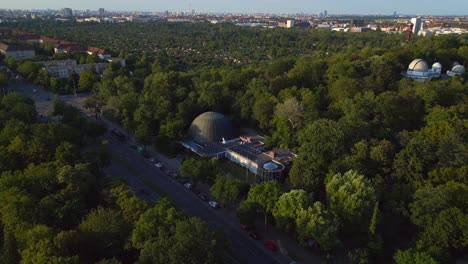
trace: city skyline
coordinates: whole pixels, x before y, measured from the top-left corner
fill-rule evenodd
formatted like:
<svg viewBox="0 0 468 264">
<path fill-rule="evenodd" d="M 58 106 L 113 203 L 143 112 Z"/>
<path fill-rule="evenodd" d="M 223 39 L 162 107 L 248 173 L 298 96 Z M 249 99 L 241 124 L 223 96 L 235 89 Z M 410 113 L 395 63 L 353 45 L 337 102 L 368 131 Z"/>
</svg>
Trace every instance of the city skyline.
<svg viewBox="0 0 468 264">
<path fill-rule="evenodd" d="M 254 13 L 302 13 L 313 14 L 327 10 L 329 14 L 386 14 L 391 15 L 395 11 L 400 14 L 431 15 L 468 15 L 468 2 L 460 0 L 448 0 L 443 2 L 437 1 L 426 1 L 424 6 L 415 1 L 411 2 L 400 0 L 391 1 L 375 0 L 362 0 L 357 3 L 354 1 L 334 0 L 325 2 L 313 2 L 301 0 L 280 1 L 278 0 L 260 0 L 255 2 L 244 0 L 233 1 L 223 0 L 216 1 L 208 0 L 200 0 L 196 1 L 184 0 L 178 0 L 169 2 L 158 0 L 154 1 L 142 0 L 135 0 L 131 2 L 121 0 L 107 1 L 99 1 L 83 0 L 78 2 L 71 0 L 60 1 L 56 0 L 51 0 L 33 1 L 29 0 L 25 1 L 8 2 L 2 3 L 2 8 L 7 9 L 59 9 L 67 7 L 77 10 L 98 10 L 100 7 L 110 11 L 140 11 L 155 12 L 168 10 L 187 12 L 193 10 L 199 12 Z"/>
</svg>

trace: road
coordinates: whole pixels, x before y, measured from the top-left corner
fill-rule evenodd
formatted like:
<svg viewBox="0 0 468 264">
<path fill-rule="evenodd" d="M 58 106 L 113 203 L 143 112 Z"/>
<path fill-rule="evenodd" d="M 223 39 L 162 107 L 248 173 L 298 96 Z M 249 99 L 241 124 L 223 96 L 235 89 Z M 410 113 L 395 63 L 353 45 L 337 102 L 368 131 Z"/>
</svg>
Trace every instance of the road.
<svg viewBox="0 0 468 264">
<path fill-rule="evenodd" d="M 213 228 L 222 228 L 233 252 L 235 253 L 235 257 L 239 263 L 265 264 L 284 263 L 289 263 L 289 259 L 279 253 L 271 252 L 264 248 L 263 244 L 250 238 L 245 232 L 241 230 L 238 223 L 232 219 L 224 217 L 219 211 L 212 208 L 205 202 L 201 200 L 193 193 L 172 178 L 167 176 L 160 170 L 130 147 L 131 146 L 110 137 L 108 146 L 114 155 L 117 155 L 120 160 L 124 162 L 126 166 L 132 166 L 132 172 L 136 172 L 148 179 L 157 186 L 168 197 L 173 201 L 178 208 L 194 216 L 201 218 Z M 119 170 L 119 174 L 125 174 L 126 170 Z"/>
<path fill-rule="evenodd" d="M 147 196 L 140 193 L 141 188 L 152 189 L 141 179 L 137 178 L 134 174 L 137 173 L 145 179 L 150 180 L 162 193 L 166 195 L 175 203 L 176 207 L 186 212 L 191 215 L 199 217 L 206 222 L 213 228 L 220 228 L 224 231 L 225 237 L 230 246 L 229 251 L 231 256 L 235 258 L 238 263 L 247 264 L 285 264 L 290 262 L 289 258 L 279 253 L 275 253 L 266 249 L 260 241 L 256 241 L 249 237 L 244 231 L 240 229 L 239 225 L 235 219 L 223 216 L 221 213 L 211 207 L 173 179 L 165 175 L 161 170 L 157 168 L 135 151 L 128 144 L 118 141 L 108 135 L 109 141 L 109 147 L 115 158 L 111 166 L 105 169 L 107 173 L 117 176 L 126 180 L 138 196 L 153 201 L 160 196 L 153 191 Z M 12 90 L 22 93 L 32 98 L 36 103 L 36 107 L 39 114 L 47 115 L 52 112 L 52 104 L 53 94 L 44 90 L 39 87 L 25 83 L 21 83 Z M 73 105 L 78 106 L 83 101 L 86 96 L 63 96 L 61 99 Z M 113 126 L 108 121 L 107 124 Z"/>
</svg>

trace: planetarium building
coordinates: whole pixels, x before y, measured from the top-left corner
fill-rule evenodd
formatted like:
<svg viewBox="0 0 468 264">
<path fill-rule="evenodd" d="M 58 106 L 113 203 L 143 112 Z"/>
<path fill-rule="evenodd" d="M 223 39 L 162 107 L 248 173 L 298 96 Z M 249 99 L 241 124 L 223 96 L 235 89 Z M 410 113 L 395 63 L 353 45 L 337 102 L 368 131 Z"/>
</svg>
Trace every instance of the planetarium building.
<svg viewBox="0 0 468 264">
<path fill-rule="evenodd" d="M 281 179 L 284 175 L 284 171 L 286 167 L 296 155 L 288 150 L 280 149 L 274 149 L 269 151 L 265 151 L 264 137 L 258 136 L 236 136 L 230 119 L 220 113 L 212 112 L 205 112 L 194 119 L 189 128 L 187 138 L 180 142 L 183 146 L 200 156 L 208 157 L 225 158 L 247 169 L 256 175 L 258 181 L 273 180 Z"/>
</svg>

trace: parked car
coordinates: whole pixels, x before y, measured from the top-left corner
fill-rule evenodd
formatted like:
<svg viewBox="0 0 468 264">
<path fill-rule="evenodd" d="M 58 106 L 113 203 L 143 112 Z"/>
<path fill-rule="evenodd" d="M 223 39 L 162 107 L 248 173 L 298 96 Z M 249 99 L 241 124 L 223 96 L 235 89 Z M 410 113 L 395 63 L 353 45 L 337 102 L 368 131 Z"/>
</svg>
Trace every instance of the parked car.
<svg viewBox="0 0 468 264">
<path fill-rule="evenodd" d="M 173 178 L 177 178 L 178 176 L 178 174 L 176 173 L 172 173 L 171 177 Z"/>
<path fill-rule="evenodd" d="M 158 163 L 158 160 L 153 157 L 148 160 L 152 163 Z"/>
<path fill-rule="evenodd" d="M 248 234 L 249 234 L 249 236 L 256 240 L 260 240 L 261 238 L 259 234 L 254 230 L 250 230 Z"/>
<path fill-rule="evenodd" d="M 201 193 L 200 189 L 199 189 L 195 187 L 196 188 L 192 188 L 192 192 L 196 194 L 200 194 Z"/>
<path fill-rule="evenodd" d="M 264 246 L 270 250 L 274 252 L 278 251 L 277 250 L 277 247 L 276 246 L 272 241 L 268 240 L 264 242 Z"/>
<path fill-rule="evenodd" d="M 204 194 L 198 194 L 198 197 L 203 201 L 207 201 L 208 200 L 208 196 Z"/>
<path fill-rule="evenodd" d="M 211 207 L 215 209 L 219 208 L 219 206 L 218 202 L 214 201 L 209 201 L 208 203 Z"/>
<path fill-rule="evenodd" d="M 155 166 L 159 168 L 162 168 L 163 167 L 162 163 L 155 163 Z"/>
<path fill-rule="evenodd" d="M 193 187 L 193 185 L 192 184 L 187 182 L 187 183 L 184 184 L 184 186 L 188 189 L 192 189 Z"/>
<path fill-rule="evenodd" d="M 171 173 L 171 171 L 167 169 L 163 169 L 163 173 L 165 173 L 168 177 Z"/>
</svg>

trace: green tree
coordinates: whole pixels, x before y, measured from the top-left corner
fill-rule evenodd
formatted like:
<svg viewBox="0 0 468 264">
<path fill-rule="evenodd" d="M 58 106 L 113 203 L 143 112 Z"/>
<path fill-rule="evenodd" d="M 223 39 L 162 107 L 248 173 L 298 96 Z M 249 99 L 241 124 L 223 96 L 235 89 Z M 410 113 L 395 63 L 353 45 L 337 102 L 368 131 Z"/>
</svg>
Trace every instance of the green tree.
<svg viewBox="0 0 468 264">
<path fill-rule="evenodd" d="M 299 134 L 299 156 L 293 160 L 293 165 L 289 177 L 289 181 L 294 188 L 301 188 L 307 191 L 311 191 L 318 190 L 322 185 L 326 174 L 331 163 L 339 157 L 344 152 L 345 136 L 339 124 L 335 121 L 324 119 L 320 119 L 305 127 Z"/>
<path fill-rule="evenodd" d="M 429 255 L 423 252 L 414 252 L 412 249 L 404 251 L 399 251 L 395 254 L 394 259 L 397 264 L 436 264 L 439 263 L 435 260 Z"/>
<path fill-rule="evenodd" d="M 236 202 L 240 200 L 242 196 L 247 194 L 248 189 L 248 185 L 243 181 L 236 179 L 230 175 L 226 175 L 218 174 L 213 184 L 210 189 L 212 195 L 220 202 L 229 206 Z"/>
<path fill-rule="evenodd" d="M 282 191 L 280 185 L 275 181 L 268 181 L 259 183 L 252 185 L 248 193 L 247 199 L 242 202 L 240 206 L 244 208 L 243 203 L 251 204 L 255 204 L 251 208 L 257 207 L 257 210 L 262 212 L 264 216 L 265 226 L 265 232 L 267 227 L 267 218 L 268 214 L 272 213 L 275 207 L 277 201 L 281 195 Z"/>
<path fill-rule="evenodd" d="M 90 68 L 90 69 L 84 71 L 80 74 L 78 84 L 79 91 L 89 91 L 93 88 L 94 84 L 98 81 L 98 78 L 94 70 L 95 69 Z"/>
<path fill-rule="evenodd" d="M 95 261 L 103 258 L 115 256 L 120 253 L 122 253 L 125 241 L 130 232 L 129 226 L 127 224 L 124 220 L 120 212 L 112 209 L 107 209 L 100 207 L 88 214 L 79 225 L 79 231 L 82 232 L 86 246 L 82 254 L 86 260 L 87 259 Z"/>
<path fill-rule="evenodd" d="M 347 230 L 359 233 L 362 232 L 368 232 L 374 207 L 375 206 L 376 198 L 375 190 L 370 182 L 362 176 L 353 171 L 349 171 L 343 174 L 338 173 L 330 177 L 326 184 L 327 199 L 331 213 L 343 224 L 343 230 Z"/>
<path fill-rule="evenodd" d="M 210 230 L 207 224 L 203 223 L 200 219 L 192 217 L 185 220 L 180 220 L 176 222 L 173 231 L 167 230 L 161 230 L 160 235 L 156 240 L 145 243 L 140 254 L 139 263 L 146 264 L 171 263 L 169 264 L 184 263 L 202 263 L 213 264 L 225 261 L 224 250 L 225 244 L 220 235 L 220 233 L 216 233 Z"/>
<path fill-rule="evenodd" d="M 339 224 L 335 219 L 332 214 L 328 212 L 320 202 L 315 202 L 311 207 L 305 208 L 297 212 L 297 215 L 295 221 L 297 228 L 297 233 L 300 243 L 304 244 L 308 239 L 312 239 L 319 244 L 321 250 L 327 251 L 331 250 L 340 244 L 340 242 L 337 237 Z"/>
<path fill-rule="evenodd" d="M 299 212 L 309 207 L 310 202 L 310 198 L 304 190 L 293 190 L 282 194 L 279 198 L 272 213 L 275 218 L 277 226 L 289 230 L 294 230 L 295 226 L 295 220 L 297 217 Z"/>
</svg>

